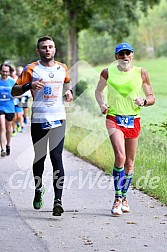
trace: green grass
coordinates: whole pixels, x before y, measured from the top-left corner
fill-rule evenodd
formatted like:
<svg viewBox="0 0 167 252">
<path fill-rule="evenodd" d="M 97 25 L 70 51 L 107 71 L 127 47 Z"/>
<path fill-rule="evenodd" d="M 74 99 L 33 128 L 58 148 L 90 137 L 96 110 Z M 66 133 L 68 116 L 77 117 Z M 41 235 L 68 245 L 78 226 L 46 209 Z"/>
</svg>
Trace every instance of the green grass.
<svg viewBox="0 0 167 252">
<path fill-rule="evenodd" d="M 135 170 L 133 182 L 133 186 L 158 199 L 163 203 L 167 205 L 167 130 L 154 125 L 154 123 L 158 125 L 167 120 L 167 101 L 166 97 L 167 93 L 166 77 L 167 61 L 166 57 L 161 59 L 137 61 L 136 60 L 135 65 L 141 66 L 147 69 L 156 97 L 156 103 L 150 107 L 142 109 L 141 118 L 142 118 L 141 122 L 142 128 L 139 141 L 135 164 Z M 79 67 L 79 73 L 81 78 L 87 78 L 88 87 L 86 91 L 74 102 L 73 107 L 74 108 L 72 113 L 67 113 L 67 131 L 65 141 L 65 148 L 72 152 L 76 155 L 94 164 L 105 171 L 107 174 L 111 174 L 114 160 L 113 151 L 105 127 L 105 116 L 100 115 L 100 111 L 95 98 L 94 93 L 101 70 L 109 65 L 106 64 L 106 66 L 98 66 L 94 68 L 86 66 Z"/>
</svg>

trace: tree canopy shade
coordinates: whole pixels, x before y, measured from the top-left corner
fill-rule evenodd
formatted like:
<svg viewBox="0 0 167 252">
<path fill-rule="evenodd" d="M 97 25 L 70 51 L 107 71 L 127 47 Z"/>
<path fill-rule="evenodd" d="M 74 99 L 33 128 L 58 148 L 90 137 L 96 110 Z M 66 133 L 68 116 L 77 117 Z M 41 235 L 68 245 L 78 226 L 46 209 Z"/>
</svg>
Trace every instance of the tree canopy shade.
<svg viewBox="0 0 167 252">
<path fill-rule="evenodd" d="M 34 41 L 34 37 L 36 33 L 35 24 L 35 19 L 33 18 L 33 14 L 31 10 L 31 6 L 25 1 L 19 0 L 11 1 L 13 0 L 1 0 L 0 7 L 1 30 L 0 33 L 0 48 L 1 46 L 0 55 L 0 60 L 2 61 L 8 59 L 14 60 L 17 56 L 22 63 L 22 59 L 28 60 L 29 52 L 32 57 L 33 44 L 29 41 Z"/>
<path fill-rule="evenodd" d="M 95 29 L 101 32 L 106 30 L 110 32 L 117 40 L 121 40 L 123 37 L 128 35 L 129 31 L 129 22 L 137 22 L 138 18 L 136 14 L 136 7 L 140 8 L 146 15 L 148 7 L 153 5 L 159 3 L 159 0 L 147 0 L 149 1 L 141 0 L 126 0 L 122 1 L 112 0 L 63 0 L 62 4 L 66 11 L 66 15 L 68 27 L 68 63 L 69 67 L 75 64 L 78 60 L 78 33 L 83 29 L 87 28 L 91 26 Z M 77 70 L 73 75 L 74 83 L 77 83 Z"/>
<path fill-rule="evenodd" d="M 79 31 L 92 27 L 92 29 L 96 30 L 100 32 L 105 30 L 109 32 L 117 41 L 121 41 L 121 39 L 129 34 L 129 22 L 138 22 L 138 17 L 136 14 L 136 8 L 140 9 L 146 14 L 149 7 L 159 3 L 161 0 L 126 0 L 122 1 L 114 0 L 50 0 L 43 1 L 37 0 L 33 1 L 33 5 L 36 9 L 42 16 L 44 21 L 43 23 L 46 28 L 52 33 L 58 31 L 66 35 L 68 39 L 68 65 L 71 66 L 78 60 L 78 35 Z"/>
<path fill-rule="evenodd" d="M 35 57 L 34 53 L 36 41 L 39 36 L 48 35 L 52 36 L 55 40 L 58 47 L 59 56 L 63 58 L 66 54 L 66 44 L 68 45 L 67 49 L 68 53 L 68 64 L 70 68 L 78 59 L 78 32 L 91 26 L 93 30 L 103 31 L 107 30 L 119 42 L 129 31 L 129 22 L 137 22 L 138 18 L 136 14 L 136 8 L 140 8 L 146 14 L 148 7 L 159 3 L 160 0 L 126 0 L 122 1 L 114 0 L 47 0 L 43 1 L 39 0 L 28 0 L 24 1 L 20 0 L 1 0 L 0 7 L 1 28 L 0 37 L 0 47 L 1 45 L 0 57 L 1 61 L 7 59 L 13 59 L 18 57 L 23 63 Z"/>
</svg>

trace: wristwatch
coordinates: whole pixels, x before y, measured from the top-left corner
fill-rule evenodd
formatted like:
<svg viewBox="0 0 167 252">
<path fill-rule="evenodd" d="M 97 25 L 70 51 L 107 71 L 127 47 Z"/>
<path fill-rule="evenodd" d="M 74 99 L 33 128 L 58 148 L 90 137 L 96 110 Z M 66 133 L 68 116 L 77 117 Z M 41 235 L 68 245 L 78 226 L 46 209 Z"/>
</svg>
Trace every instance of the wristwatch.
<svg viewBox="0 0 167 252">
<path fill-rule="evenodd" d="M 144 106 L 148 105 L 147 104 L 147 100 L 145 98 L 144 103 L 143 107 Z"/>
</svg>

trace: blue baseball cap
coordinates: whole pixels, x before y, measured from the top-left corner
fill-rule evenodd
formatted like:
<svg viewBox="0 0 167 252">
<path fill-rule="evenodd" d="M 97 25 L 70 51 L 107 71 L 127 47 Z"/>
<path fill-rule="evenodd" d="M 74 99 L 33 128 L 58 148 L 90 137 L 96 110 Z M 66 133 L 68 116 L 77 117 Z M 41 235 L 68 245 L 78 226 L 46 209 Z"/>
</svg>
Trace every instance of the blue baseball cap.
<svg viewBox="0 0 167 252">
<path fill-rule="evenodd" d="M 121 51 L 124 50 L 128 50 L 132 52 L 135 50 L 133 48 L 130 44 L 126 43 L 121 43 L 117 45 L 115 49 L 115 54 L 116 54 Z"/>
</svg>

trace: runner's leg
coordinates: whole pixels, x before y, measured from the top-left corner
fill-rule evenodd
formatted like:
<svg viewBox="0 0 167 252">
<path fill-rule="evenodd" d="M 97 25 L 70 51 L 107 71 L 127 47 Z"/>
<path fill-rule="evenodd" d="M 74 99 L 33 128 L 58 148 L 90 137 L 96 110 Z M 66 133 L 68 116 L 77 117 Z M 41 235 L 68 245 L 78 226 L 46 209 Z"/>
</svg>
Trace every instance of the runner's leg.
<svg viewBox="0 0 167 252">
<path fill-rule="evenodd" d="M 132 181 L 133 176 L 134 166 L 135 157 L 137 149 L 138 142 L 138 138 L 126 138 L 125 141 L 125 149 L 126 155 L 125 166 L 125 176 L 124 185 L 122 189 L 122 194 L 125 198 L 127 193 L 127 192 L 130 185 Z"/>
<path fill-rule="evenodd" d="M 1 150 L 4 150 L 5 152 L 6 146 L 6 131 L 5 118 L 5 114 L 1 114 L 0 117 L 0 136 Z"/>
<path fill-rule="evenodd" d="M 34 148 L 35 158 L 34 156 L 33 168 L 33 172 L 35 183 L 36 190 L 42 187 L 42 177 L 44 169 L 44 163 L 46 158 L 47 150 L 48 130 L 42 130 L 41 125 L 37 123 L 32 123 L 31 126 L 31 135 Z"/>
<path fill-rule="evenodd" d="M 55 196 L 55 200 L 59 199 L 60 200 L 61 200 L 63 188 L 64 180 L 64 169 L 62 159 L 62 154 L 64 143 L 65 125 L 65 121 L 62 121 L 62 126 L 55 128 L 50 130 L 49 135 L 49 144 L 50 156 L 53 168 L 53 184 Z"/>
</svg>

